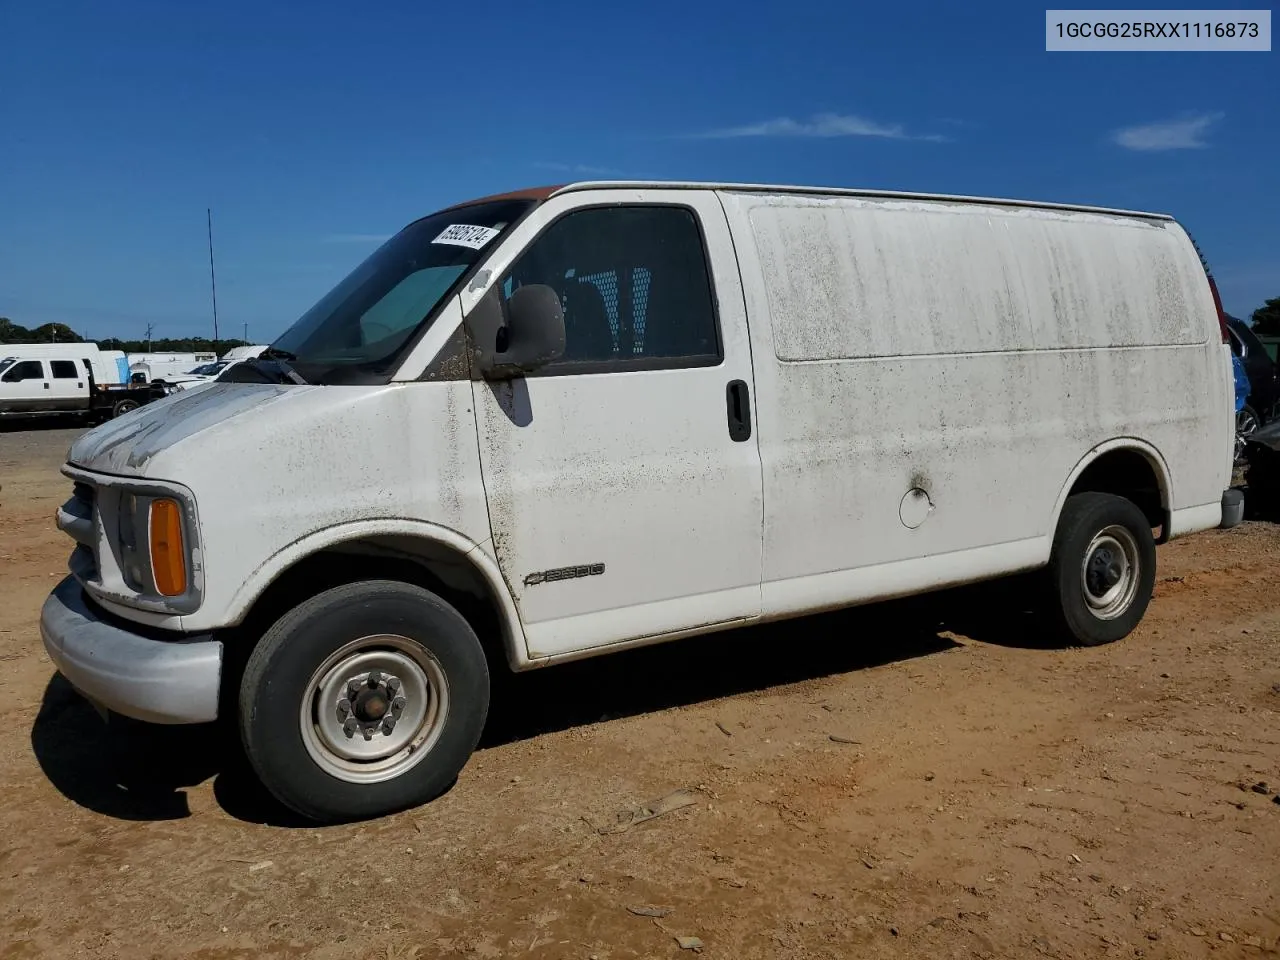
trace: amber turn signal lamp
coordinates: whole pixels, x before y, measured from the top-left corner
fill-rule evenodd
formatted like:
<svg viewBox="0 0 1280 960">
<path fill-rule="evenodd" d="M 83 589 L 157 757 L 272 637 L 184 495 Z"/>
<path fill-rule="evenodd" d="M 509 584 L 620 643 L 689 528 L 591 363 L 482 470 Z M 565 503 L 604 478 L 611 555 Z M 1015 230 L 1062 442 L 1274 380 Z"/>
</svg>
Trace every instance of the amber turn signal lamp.
<svg viewBox="0 0 1280 960">
<path fill-rule="evenodd" d="M 162 498 L 152 501 L 150 509 L 150 549 L 153 578 L 157 591 L 163 596 L 171 597 L 180 595 L 185 592 L 187 583 L 181 509 L 178 503 L 172 499 Z"/>
</svg>

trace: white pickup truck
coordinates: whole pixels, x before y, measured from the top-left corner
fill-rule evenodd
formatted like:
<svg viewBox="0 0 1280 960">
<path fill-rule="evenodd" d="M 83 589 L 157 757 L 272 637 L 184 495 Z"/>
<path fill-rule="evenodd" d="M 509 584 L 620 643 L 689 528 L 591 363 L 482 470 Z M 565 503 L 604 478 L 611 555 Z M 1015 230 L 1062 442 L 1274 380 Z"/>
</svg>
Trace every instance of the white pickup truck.
<svg viewBox="0 0 1280 960">
<path fill-rule="evenodd" d="M 81 344 L 0 344 L 0 418 L 74 416 L 96 422 L 122 415 L 171 392 L 162 385 L 127 383 L 128 371 L 124 353 L 117 351 L 100 351 L 95 343 Z"/>
<path fill-rule="evenodd" d="M 110 710 L 163 724 L 234 720 L 256 773 L 283 803 L 319 821 L 371 816 L 427 801 L 449 787 L 468 759 L 486 722 L 492 670 L 524 670 L 609 651 L 1043 568 L 1046 623 L 1070 643 L 1109 643 L 1133 631 L 1152 597 L 1157 542 L 1239 520 L 1241 501 L 1229 487 L 1233 428 L 1231 363 L 1215 288 L 1186 232 L 1167 215 L 1002 200 L 742 185 L 589 183 L 474 200 L 417 220 L 387 242 L 258 357 L 240 362 L 210 386 L 176 395 L 80 438 L 64 470 L 75 486 L 57 521 L 74 542 L 70 576 L 49 596 L 40 622 L 48 653 L 74 687 Z"/>
</svg>

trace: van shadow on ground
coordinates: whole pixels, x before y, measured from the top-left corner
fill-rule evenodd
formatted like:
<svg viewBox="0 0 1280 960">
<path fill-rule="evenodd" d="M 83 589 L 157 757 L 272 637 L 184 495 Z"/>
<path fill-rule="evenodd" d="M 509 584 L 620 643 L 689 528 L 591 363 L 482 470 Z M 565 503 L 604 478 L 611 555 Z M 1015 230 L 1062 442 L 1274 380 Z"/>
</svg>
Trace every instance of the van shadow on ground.
<svg viewBox="0 0 1280 960">
<path fill-rule="evenodd" d="M 68 415 L 58 416 L 51 415 L 35 417 L 0 417 L 0 433 L 15 433 L 57 430 L 87 426 L 83 418 Z"/>
<path fill-rule="evenodd" d="M 984 642 L 1039 649 L 1053 646 L 1035 614 L 1025 608 L 1026 582 L 1012 580 L 722 633 L 614 654 L 515 676 L 496 676 L 491 712 L 480 747 L 485 749 L 565 729 L 944 653 L 961 647 L 948 632 Z M 234 724 L 160 727 L 113 716 L 109 725 L 57 674 L 49 683 L 31 733 L 32 748 L 44 773 L 64 796 L 83 807 L 116 819 L 149 821 L 181 819 L 190 815 L 186 790 L 215 776 L 214 798 L 229 815 L 247 822 L 304 827 L 306 823 L 280 807 L 255 780 L 234 740 Z"/>
<path fill-rule="evenodd" d="M 1280 523 L 1280 490 L 1271 485 L 1265 489 L 1260 489 L 1256 485 L 1252 488 L 1245 487 L 1244 516 L 1245 520 Z"/>
</svg>

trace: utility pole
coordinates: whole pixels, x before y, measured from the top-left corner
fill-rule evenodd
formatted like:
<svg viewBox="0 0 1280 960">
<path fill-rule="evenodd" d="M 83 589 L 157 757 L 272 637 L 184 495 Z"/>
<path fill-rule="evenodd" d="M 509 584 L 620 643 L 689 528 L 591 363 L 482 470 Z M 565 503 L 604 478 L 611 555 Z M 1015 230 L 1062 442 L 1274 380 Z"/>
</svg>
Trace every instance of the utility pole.
<svg viewBox="0 0 1280 960">
<path fill-rule="evenodd" d="M 146 330 L 147 352 L 151 353 L 151 345 L 153 325 L 152 323 L 147 323 Z"/>
<path fill-rule="evenodd" d="M 245 322 L 243 332 L 243 339 L 245 344 L 248 344 L 247 326 L 247 322 Z"/>
<path fill-rule="evenodd" d="M 211 213 L 211 208 L 207 208 L 207 219 L 209 250 L 211 274 L 211 288 L 213 315 L 214 341 L 213 347 L 216 354 L 218 337 L 218 325 L 216 299 L 216 284 L 212 238 Z"/>
</svg>

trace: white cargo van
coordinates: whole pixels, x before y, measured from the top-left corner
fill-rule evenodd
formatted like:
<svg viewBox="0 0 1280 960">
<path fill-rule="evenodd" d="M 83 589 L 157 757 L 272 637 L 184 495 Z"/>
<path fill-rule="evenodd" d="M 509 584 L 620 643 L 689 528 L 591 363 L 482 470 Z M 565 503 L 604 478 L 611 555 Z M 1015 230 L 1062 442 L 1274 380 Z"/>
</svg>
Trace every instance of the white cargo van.
<svg viewBox="0 0 1280 960">
<path fill-rule="evenodd" d="M 150 353 L 129 355 L 129 367 L 131 376 L 144 382 L 167 379 L 185 374 L 197 366 L 216 362 L 218 358 L 214 352 L 200 352 L 196 353 Z"/>
<path fill-rule="evenodd" d="M 645 644 L 1041 568 L 1051 597 L 1045 615 L 1067 641 L 1090 645 L 1123 638 L 1142 618 L 1154 587 L 1155 542 L 1238 520 L 1239 496 L 1228 489 L 1233 435 L 1231 364 L 1215 292 L 1188 234 L 1169 216 L 1015 201 L 762 186 L 592 183 L 491 197 L 437 212 L 404 228 L 296 322 L 261 358 L 242 361 L 206 388 L 169 398 L 77 440 L 65 469 L 75 486 L 57 521 L 76 543 L 69 577 L 45 603 L 41 627 L 49 654 L 72 684 L 105 708 L 163 724 L 235 719 L 255 771 L 284 804 L 321 821 L 368 816 L 427 801 L 448 787 L 465 763 L 485 724 L 492 670 L 522 670 Z"/>
</svg>

